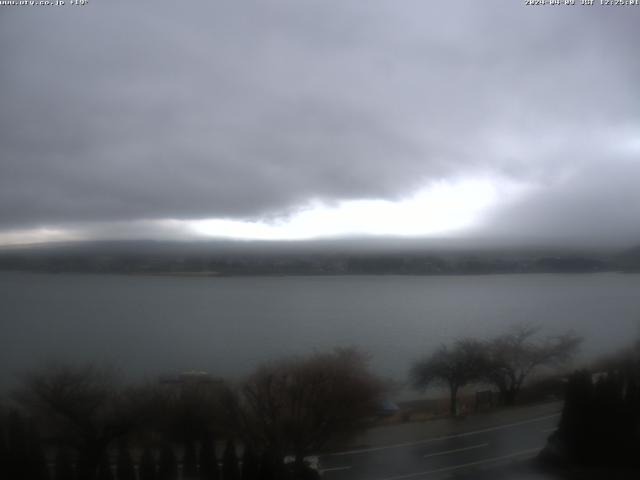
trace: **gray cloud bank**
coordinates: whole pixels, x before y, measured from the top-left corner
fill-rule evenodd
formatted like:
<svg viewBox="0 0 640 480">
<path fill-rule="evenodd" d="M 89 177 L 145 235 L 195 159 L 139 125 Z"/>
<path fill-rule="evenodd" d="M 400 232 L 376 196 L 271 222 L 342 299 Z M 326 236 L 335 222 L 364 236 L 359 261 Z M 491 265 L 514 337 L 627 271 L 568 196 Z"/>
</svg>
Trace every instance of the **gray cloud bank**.
<svg viewBox="0 0 640 480">
<path fill-rule="evenodd" d="M 640 180 L 639 7 L 526 7 L 517 1 L 423 2 L 289 0 L 270 2 L 164 2 L 96 1 L 85 7 L 4 7 L 0 14 L 0 99 L 0 230 L 145 220 L 222 217 L 248 219 L 286 215 L 311 200 L 326 202 L 364 198 L 399 199 L 435 181 L 481 176 L 528 185 L 528 193 L 515 203 L 497 206 L 478 227 L 482 234 L 611 239 L 640 239 Z"/>
</svg>

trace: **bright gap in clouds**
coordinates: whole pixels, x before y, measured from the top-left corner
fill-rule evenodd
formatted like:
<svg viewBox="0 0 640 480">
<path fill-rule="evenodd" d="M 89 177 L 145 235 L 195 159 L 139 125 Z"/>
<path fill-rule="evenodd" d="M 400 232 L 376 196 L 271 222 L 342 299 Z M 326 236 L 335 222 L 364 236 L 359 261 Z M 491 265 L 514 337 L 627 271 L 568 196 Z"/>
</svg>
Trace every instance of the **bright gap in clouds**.
<svg viewBox="0 0 640 480">
<path fill-rule="evenodd" d="M 454 181 L 441 180 L 407 198 L 396 201 L 376 199 L 362 200 L 346 200 L 330 206 L 317 202 L 299 210 L 293 214 L 270 220 L 255 221 L 217 218 L 195 220 L 181 219 L 142 220 L 111 222 L 100 222 L 0 232 L 0 244 L 4 246 L 58 241 L 155 239 L 159 240 L 222 239 L 245 240 L 302 240 L 356 236 L 402 237 L 426 237 L 445 234 L 460 234 L 466 230 L 481 225 L 483 219 L 494 207 L 503 205 L 521 196 L 527 189 L 524 184 L 515 183 L 495 177 Z"/>
<path fill-rule="evenodd" d="M 475 226 L 481 221 L 483 213 L 507 196 L 514 194 L 517 189 L 513 185 L 501 184 L 495 181 L 475 179 L 456 182 L 440 181 L 410 197 L 399 201 L 379 200 L 352 200 L 339 202 L 336 207 L 314 204 L 286 218 L 274 221 L 246 221 L 227 219 L 210 219 L 191 221 L 179 221 L 196 234 L 205 237 L 253 240 L 302 240 L 329 237 L 339 237 L 359 235 L 418 237 L 452 233 Z"/>
<path fill-rule="evenodd" d="M 35 228 L 33 229 L 11 230 L 10 231 L 0 232 L 0 246 L 14 246 L 43 243 L 86 240 L 87 238 L 75 229 L 53 228 Z"/>
</svg>

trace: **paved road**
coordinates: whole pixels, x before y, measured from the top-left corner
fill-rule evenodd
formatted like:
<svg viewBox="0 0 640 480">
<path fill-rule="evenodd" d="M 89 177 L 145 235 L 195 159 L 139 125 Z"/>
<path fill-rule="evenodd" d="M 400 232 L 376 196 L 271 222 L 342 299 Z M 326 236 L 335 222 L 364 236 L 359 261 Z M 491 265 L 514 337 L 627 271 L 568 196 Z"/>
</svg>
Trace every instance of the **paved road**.
<svg viewBox="0 0 640 480">
<path fill-rule="evenodd" d="M 555 428 L 559 419 L 559 413 L 548 413 L 514 421 L 462 432 L 400 443 L 360 448 L 323 456 L 319 460 L 325 480 L 394 480 L 460 478 L 546 478 L 524 470 L 519 465 L 536 456 L 545 444 L 548 437 Z M 510 477 L 507 472 L 515 469 L 520 473 Z"/>
</svg>

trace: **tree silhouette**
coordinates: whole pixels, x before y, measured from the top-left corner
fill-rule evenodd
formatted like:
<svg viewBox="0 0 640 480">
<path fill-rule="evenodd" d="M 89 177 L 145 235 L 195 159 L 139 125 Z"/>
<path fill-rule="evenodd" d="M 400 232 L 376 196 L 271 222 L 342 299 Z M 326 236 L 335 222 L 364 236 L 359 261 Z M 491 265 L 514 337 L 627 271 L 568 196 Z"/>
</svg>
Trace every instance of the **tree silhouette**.
<svg viewBox="0 0 640 480">
<path fill-rule="evenodd" d="M 238 459 L 235 448 L 235 444 L 232 440 L 228 440 L 226 443 L 225 449 L 223 453 L 223 463 L 222 467 L 223 473 L 223 480 L 240 480 L 240 475 L 238 463 Z"/>
<path fill-rule="evenodd" d="M 39 436 L 34 428 L 30 435 L 29 462 L 29 479 L 36 480 L 48 480 L 50 475 L 44 450 Z"/>
<path fill-rule="evenodd" d="M 161 390 L 160 394 L 162 406 L 161 428 L 167 436 L 178 442 L 196 442 L 209 432 L 216 431 L 224 420 L 221 411 L 221 400 L 228 388 L 224 382 L 212 379 L 205 375 L 201 377 L 197 375 L 190 376 L 185 374 L 173 384 Z"/>
<path fill-rule="evenodd" d="M 111 464 L 109 456 L 105 453 L 102 458 L 98 469 L 97 480 L 114 480 L 113 473 L 111 469 Z"/>
<path fill-rule="evenodd" d="M 119 446 L 117 454 L 117 474 L 118 480 L 136 480 L 136 474 L 134 464 L 132 459 L 131 454 L 126 444 L 122 443 Z"/>
<path fill-rule="evenodd" d="M 435 383 L 444 385 L 449 388 L 450 400 L 450 414 L 453 416 L 457 415 L 457 398 L 459 390 L 468 384 L 479 380 L 484 372 L 486 359 L 483 346 L 480 342 L 469 339 L 457 340 L 451 347 L 443 345 L 431 355 L 413 365 L 411 372 L 411 377 L 416 388 L 426 388 Z"/>
<path fill-rule="evenodd" d="M 183 475 L 187 478 L 197 478 L 197 459 L 195 446 L 192 441 L 187 441 L 185 447 L 183 458 Z"/>
<path fill-rule="evenodd" d="M 156 461 L 153 453 L 150 448 L 145 448 L 142 453 L 140 461 L 139 470 L 139 480 L 157 480 L 156 465 Z"/>
<path fill-rule="evenodd" d="M 485 379 L 498 388 L 502 402 L 507 405 L 513 405 L 525 381 L 534 370 L 542 366 L 557 366 L 570 359 L 576 352 L 581 342 L 580 338 L 569 332 L 562 335 L 541 340 L 536 340 L 534 336 L 538 333 L 539 328 L 526 324 L 513 326 L 510 331 L 488 342 L 486 350 L 487 356 Z"/>
<path fill-rule="evenodd" d="M 132 430 L 146 418 L 150 409 L 149 399 L 141 391 L 123 388 L 118 383 L 115 373 L 111 369 L 91 366 L 77 366 L 55 365 L 33 373 L 26 378 L 23 387 L 17 394 L 23 405 L 34 417 L 39 418 L 60 438 L 76 447 L 78 454 L 78 480 L 94 480 L 103 457 L 112 443 Z"/>
<path fill-rule="evenodd" d="M 199 458 L 200 472 L 200 480 L 219 480 L 219 473 L 217 457 L 215 446 L 215 443 L 210 434 L 205 434 L 202 441 Z"/>
<path fill-rule="evenodd" d="M 609 372 L 600 372 L 594 375 L 587 371 L 577 371 L 568 378 L 564 405 L 559 427 L 549 440 L 549 447 L 545 449 L 544 458 L 589 466 L 624 467 L 637 470 L 640 466 L 638 454 L 640 450 L 640 402 L 638 402 L 638 385 L 640 385 L 640 344 L 637 350 L 628 354 L 620 363 L 609 365 Z"/>
<path fill-rule="evenodd" d="M 279 452 L 265 450 L 262 455 L 260 463 L 258 480 L 279 480 L 285 476 L 285 471 L 282 457 Z"/>
<path fill-rule="evenodd" d="M 165 444 L 160 453 L 158 469 L 158 480 L 177 480 L 178 473 L 177 464 L 177 460 L 173 449 L 170 444 Z"/>
<path fill-rule="evenodd" d="M 243 454 L 242 461 L 242 467 L 241 480 L 257 480 L 259 473 L 259 460 L 252 448 L 246 444 Z"/>
<path fill-rule="evenodd" d="M 43 449 L 38 433 L 32 420 L 26 418 L 18 410 L 13 410 L 5 417 L 0 419 L 0 434 L 6 431 L 0 438 L 0 451 L 3 457 L 2 466 L 4 473 L 17 480 L 48 480 L 49 474 Z M 1 426 L 6 423 L 6 427 Z"/>
<path fill-rule="evenodd" d="M 57 451 L 55 459 L 54 476 L 54 480 L 72 480 L 76 477 L 74 477 L 73 461 L 72 456 L 68 449 L 64 448 L 61 448 Z"/>
<path fill-rule="evenodd" d="M 261 367 L 245 382 L 238 397 L 240 430 L 250 441 L 245 443 L 257 445 L 260 450 L 279 457 L 281 462 L 284 452 L 290 451 L 294 453 L 297 465 L 303 466 L 305 456 L 324 447 L 330 440 L 349 435 L 363 426 L 363 422 L 374 413 L 383 390 L 382 383 L 368 370 L 367 359 L 356 350 L 337 350 L 333 352 L 286 360 Z"/>
</svg>

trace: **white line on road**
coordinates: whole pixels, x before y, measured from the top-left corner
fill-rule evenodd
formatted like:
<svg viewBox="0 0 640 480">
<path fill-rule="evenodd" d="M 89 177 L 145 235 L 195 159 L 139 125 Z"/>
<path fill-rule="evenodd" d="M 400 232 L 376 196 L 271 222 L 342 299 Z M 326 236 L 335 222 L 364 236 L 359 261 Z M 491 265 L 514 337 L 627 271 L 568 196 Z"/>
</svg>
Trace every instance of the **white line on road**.
<svg viewBox="0 0 640 480">
<path fill-rule="evenodd" d="M 323 469 L 320 470 L 320 473 L 323 474 L 329 472 L 340 471 L 347 470 L 353 468 L 350 466 L 343 466 L 341 467 L 334 467 Z"/>
<path fill-rule="evenodd" d="M 482 443 L 484 444 L 480 444 L 461 448 L 444 451 L 434 453 L 430 454 L 424 455 L 424 458 L 428 458 L 438 456 L 455 453 L 470 450 L 479 448 L 486 447 L 490 444 L 487 443 Z"/>
<path fill-rule="evenodd" d="M 502 425 L 469 432 L 438 437 L 417 441 L 394 444 L 383 446 L 357 449 L 341 452 L 325 454 L 324 457 L 337 456 L 344 456 L 385 450 L 390 449 L 406 447 L 447 440 L 456 438 L 460 438 L 499 430 L 518 426 L 541 421 L 560 416 L 560 412 L 531 419 Z"/>
<path fill-rule="evenodd" d="M 542 447 L 538 447 L 517 452 L 510 454 L 481 460 L 432 470 L 384 478 L 378 480 L 401 480 L 425 476 L 433 474 L 446 472 L 469 467 L 481 465 L 489 463 L 500 462 L 500 461 L 522 456 L 528 455 L 532 453 L 540 451 Z"/>
</svg>

